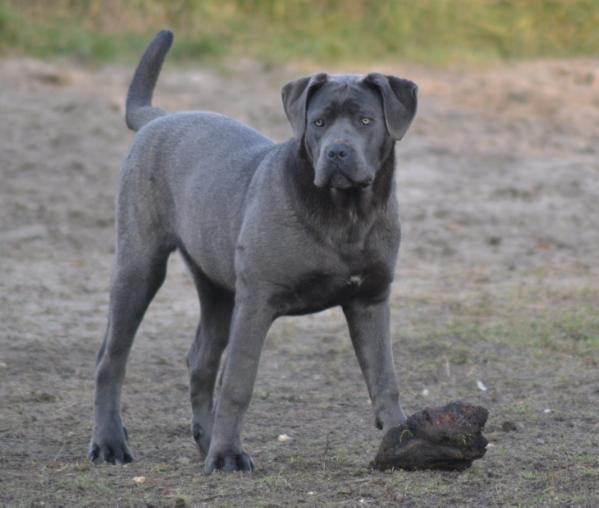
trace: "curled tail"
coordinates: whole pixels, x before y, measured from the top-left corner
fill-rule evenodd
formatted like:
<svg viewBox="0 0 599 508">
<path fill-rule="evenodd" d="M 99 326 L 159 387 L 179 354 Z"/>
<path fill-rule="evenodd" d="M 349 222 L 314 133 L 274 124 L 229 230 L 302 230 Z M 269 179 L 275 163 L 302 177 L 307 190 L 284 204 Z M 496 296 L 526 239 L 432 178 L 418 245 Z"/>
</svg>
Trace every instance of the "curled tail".
<svg viewBox="0 0 599 508">
<path fill-rule="evenodd" d="M 165 115 L 166 111 L 151 106 L 151 101 L 153 93 L 164 59 L 172 44 L 174 34 L 168 30 L 160 30 L 149 44 L 139 62 L 129 88 L 126 103 L 126 124 L 132 131 L 137 131 L 146 124 L 158 117 Z"/>
</svg>

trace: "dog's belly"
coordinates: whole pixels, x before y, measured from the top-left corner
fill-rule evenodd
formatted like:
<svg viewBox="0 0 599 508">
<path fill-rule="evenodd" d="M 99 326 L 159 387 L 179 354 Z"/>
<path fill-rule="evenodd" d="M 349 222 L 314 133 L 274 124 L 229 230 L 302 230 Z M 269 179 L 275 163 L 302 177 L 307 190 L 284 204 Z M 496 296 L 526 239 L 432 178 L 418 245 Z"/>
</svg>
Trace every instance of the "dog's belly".
<svg viewBox="0 0 599 508">
<path fill-rule="evenodd" d="M 392 279 L 392 273 L 389 267 L 383 263 L 374 263 L 359 270 L 353 271 L 341 271 L 337 273 L 329 273 L 314 271 L 303 275 L 293 283 L 280 285 L 278 290 L 269 298 L 269 303 L 273 305 L 279 315 L 302 315 L 321 311 L 328 308 L 344 304 L 353 298 L 363 298 L 373 300 L 379 300 L 385 297 Z"/>
</svg>

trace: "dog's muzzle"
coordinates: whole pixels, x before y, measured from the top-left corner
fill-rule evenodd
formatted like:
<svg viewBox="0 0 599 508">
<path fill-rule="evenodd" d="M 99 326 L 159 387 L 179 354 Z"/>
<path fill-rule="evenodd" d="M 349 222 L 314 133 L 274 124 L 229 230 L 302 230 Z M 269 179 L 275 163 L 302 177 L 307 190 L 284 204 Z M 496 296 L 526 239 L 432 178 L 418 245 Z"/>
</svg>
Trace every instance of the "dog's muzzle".
<svg viewBox="0 0 599 508">
<path fill-rule="evenodd" d="M 318 187 L 323 188 L 328 187 L 338 189 L 365 188 L 371 185 L 374 177 L 359 167 L 357 163 L 356 156 L 352 147 L 346 144 L 341 143 L 337 143 L 327 147 L 323 152 L 317 166 L 314 183 Z"/>
<path fill-rule="evenodd" d="M 315 175 L 314 184 L 320 188 L 326 188 L 328 187 L 338 189 L 362 188 L 363 189 L 368 187 L 372 184 L 374 177 L 370 175 L 360 175 L 364 172 L 354 170 L 350 172 L 348 169 L 327 164 L 326 166 L 317 170 Z"/>
</svg>

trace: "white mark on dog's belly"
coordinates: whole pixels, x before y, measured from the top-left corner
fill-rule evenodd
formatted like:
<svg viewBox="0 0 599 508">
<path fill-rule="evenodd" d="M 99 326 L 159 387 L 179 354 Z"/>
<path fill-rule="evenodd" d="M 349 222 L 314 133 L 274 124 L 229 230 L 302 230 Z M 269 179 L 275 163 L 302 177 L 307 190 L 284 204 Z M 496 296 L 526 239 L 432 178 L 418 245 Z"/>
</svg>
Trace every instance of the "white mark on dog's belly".
<svg viewBox="0 0 599 508">
<path fill-rule="evenodd" d="M 361 275 L 355 274 L 357 275 L 351 275 L 349 279 L 349 284 L 356 286 L 360 286 L 362 284 L 363 280 L 363 276 Z"/>
</svg>

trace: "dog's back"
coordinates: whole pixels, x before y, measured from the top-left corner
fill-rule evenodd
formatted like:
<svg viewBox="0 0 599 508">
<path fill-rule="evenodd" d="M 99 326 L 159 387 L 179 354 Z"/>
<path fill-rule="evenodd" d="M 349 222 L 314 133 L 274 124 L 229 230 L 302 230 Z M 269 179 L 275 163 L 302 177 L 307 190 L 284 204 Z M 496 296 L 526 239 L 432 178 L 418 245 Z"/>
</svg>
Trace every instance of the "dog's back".
<svg viewBox="0 0 599 508">
<path fill-rule="evenodd" d="M 154 119 L 141 128 L 135 138 L 121 175 L 118 220 L 119 224 L 124 218 L 134 216 L 136 221 L 147 223 L 144 229 L 153 231 L 153 236 L 158 237 L 171 248 L 187 249 L 196 253 L 198 263 L 211 270 L 213 279 L 226 286 L 234 285 L 233 264 L 234 248 L 241 225 L 246 194 L 259 163 L 275 144 L 251 128 L 222 115 L 208 112 L 168 113 Z"/>
<path fill-rule="evenodd" d="M 144 53 L 135 71 L 127 96 L 126 121 L 129 128 L 137 132 L 122 171 L 119 194 L 118 228 L 126 233 L 131 217 L 144 230 L 149 231 L 170 249 L 188 250 L 199 254 L 202 266 L 213 267 L 212 276 L 219 282 L 228 286 L 233 283 L 233 255 L 246 194 L 255 171 L 266 154 L 275 146 L 273 142 L 252 128 L 218 113 L 200 112 L 169 113 L 151 105 L 152 95 L 165 57 L 172 43 L 172 33 L 164 30 L 157 34 Z"/>
</svg>

